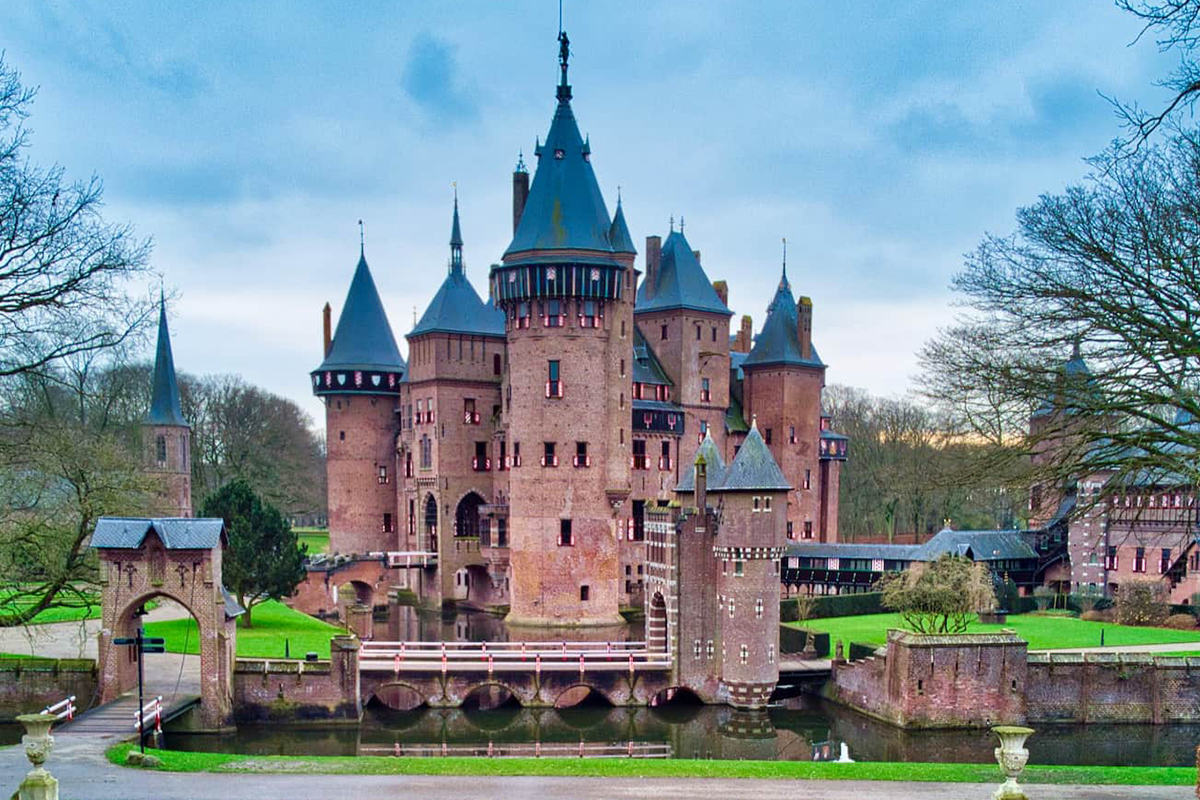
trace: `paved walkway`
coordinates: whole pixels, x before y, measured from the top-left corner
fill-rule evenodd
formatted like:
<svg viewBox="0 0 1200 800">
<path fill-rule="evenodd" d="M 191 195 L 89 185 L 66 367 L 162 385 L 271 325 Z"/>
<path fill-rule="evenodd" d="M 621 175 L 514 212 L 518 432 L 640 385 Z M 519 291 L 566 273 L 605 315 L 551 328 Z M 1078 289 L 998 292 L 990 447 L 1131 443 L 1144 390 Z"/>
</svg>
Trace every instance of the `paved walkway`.
<svg viewBox="0 0 1200 800">
<path fill-rule="evenodd" d="M 497 800 L 528 800 L 532 798 L 569 798 L 581 800 L 642 800 L 648 796 L 688 800 L 868 800 L 875 797 L 890 800 L 990 800 L 996 785 L 838 781 L 774 781 L 764 780 L 417 776 L 201 774 L 141 772 L 108 764 L 102 754 L 115 738 L 76 736 L 59 737 L 46 767 L 60 780 L 60 795 L 78 800 L 226 800 L 252 797 L 256 800 L 368 800 L 405 797 L 435 800 L 487 797 Z M 1194 797 L 1192 787 L 1127 787 L 1029 786 L 1031 800 L 1183 800 Z M 0 795 L 14 789 L 30 767 L 20 747 L 0 748 Z"/>
</svg>

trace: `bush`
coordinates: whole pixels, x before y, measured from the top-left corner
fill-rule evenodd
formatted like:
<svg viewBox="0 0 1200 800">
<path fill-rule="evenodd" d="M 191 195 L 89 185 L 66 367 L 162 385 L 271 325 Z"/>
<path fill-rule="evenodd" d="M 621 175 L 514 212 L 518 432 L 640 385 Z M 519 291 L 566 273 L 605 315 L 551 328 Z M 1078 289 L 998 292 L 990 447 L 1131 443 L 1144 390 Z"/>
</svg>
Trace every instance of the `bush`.
<svg viewBox="0 0 1200 800">
<path fill-rule="evenodd" d="M 1099 611 L 1094 609 L 1089 611 L 1084 612 L 1080 617 L 1083 621 L 1096 622 L 1113 622 L 1113 615 L 1111 611 Z"/>
<path fill-rule="evenodd" d="M 798 654 L 804 650 L 807 642 L 807 637 L 811 635 L 814 637 L 814 645 L 817 656 L 826 657 L 830 652 L 831 645 L 829 633 L 825 632 L 814 633 L 805 629 L 788 626 L 780 626 L 780 647 L 781 653 Z"/>
<path fill-rule="evenodd" d="M 1116 597 L 1116 621 L 1124 625 L 1161 625 L 1169 614 L 1163 585 L 1156 581 L 1130 581 L 1121 584 Z"/>
<path fill-rule="evenodd" d="M 879 648 L 878 645 L 855 642 L 850 642 L 846 655 L 847 660 L 852 662 L 864 659 L 873 656 Z"/>
<path fill-rule="evenodd" d="M 1179 630 L 1187 630 L 1194 629 L 1197 625 L 1196 617 L 1189 613 L 1183 613 L 1181 614 L 1173 614 L 1168 617 L 1165 622 L 1166 627 Z"/>
<path fill-rule="evenodd" d="M 1037 610 L 1043 611 L 1047 610 L 1054 601 L 1056 596 L 1055 592 L 1052 588 L 1045 586 L 1036 586 L 1033 590 L 1031 598 L 1034 602 Z"/>
<path fill-rule="evenodd" d="M 995 610 L 996 598 L 991 575 L 985 565 L 959 556 L 944 554 L 934 562 L 914 564 L 903 572 L 889 573 L 881 577 L 877 584 L 883 594 L 884 607 L 900 612 L 907 628 L 921 634 L 953 634 L 965 632 L 976 613 Z"/>
</svg>

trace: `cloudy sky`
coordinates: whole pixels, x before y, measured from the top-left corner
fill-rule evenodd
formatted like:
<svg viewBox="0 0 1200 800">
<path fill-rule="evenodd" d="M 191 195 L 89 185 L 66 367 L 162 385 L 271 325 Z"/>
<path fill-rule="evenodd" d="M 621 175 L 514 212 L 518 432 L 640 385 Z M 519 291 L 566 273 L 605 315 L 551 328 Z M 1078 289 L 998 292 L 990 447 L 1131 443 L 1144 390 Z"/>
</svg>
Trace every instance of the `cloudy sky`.
<svg viewBox="0 0 1200 800">
<path fill-rule="evenodd" d="M 686 2 L 682 0 L 565 0 L 576 116 L 593 144 L 593 163 L 611 209 L 620 188 L 634 240 L 667 232 L 669 216 L 681 217 L 710 277 L 731 281 L 731 306 L 760 324 L 780 271 L 780 239 L 787 237 L 792 286 L 813 298 L 815 339 L 830 367 L 828 379 L 885 394 L 903 394 L 916 370 L 915 351 L 953 312 L 949 280 L 984 232 L 1010 231 L 1016 208 L 1084 176 L 1082 158 L 1103 149 L 1120 130 L 1104 94 L 1154 104 L 1164 96 L 1152 83 L 1172 66 L 1150 40 L 1131 45 L 1140 27 L 1106 0 L 835 1 Z M 34 160 L 61 163 L 73 177 L 99 173 L 106 185 L 107 215 L 154 239 L 154 267 L 180 296 L 171 313 L 177 366 L 192 373 L 230 372 L 296 399 L 318 417 L 306 374 L 320 361 L 320 307 L 328 299 L 338 311 L 357 259 L 359 218 L 365 219 L 367 256 L 404 353 L 403 337 L 436 289 L 447 266 L 452 181 L 459 187 L 468 274 L 483 294 L 488 265 L 499 259 L 511 235 L 511 170 L 549 126 L 557 77 L 556 2 L 397 2 L 6 0 L 0 6 L 0 48 L 28 84 L 40 87 L 31 121 Z"/>
</svg>

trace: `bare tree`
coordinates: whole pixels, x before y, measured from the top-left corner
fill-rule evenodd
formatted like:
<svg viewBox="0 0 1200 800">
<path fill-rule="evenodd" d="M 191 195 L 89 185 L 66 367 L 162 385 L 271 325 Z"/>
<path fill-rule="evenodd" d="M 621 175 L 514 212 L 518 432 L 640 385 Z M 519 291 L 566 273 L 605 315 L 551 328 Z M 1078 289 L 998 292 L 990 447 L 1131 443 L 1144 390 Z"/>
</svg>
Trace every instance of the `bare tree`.
<svg viewBox="0 0 1200 800">
<path fill-rule="evenodd" d="M 977 437 L 995 468 L 1038 456 L 1033 481 L 1068 483 L 1080 475 L 1104 473 L 1146 484 L 1193 485 L 1199 482 L 1200 404 L 1200 144 L 1195 136 L 1179 134 L 1160 145 L 1148 145 L 1133 153 L 1115 148 L 1092 160 L 1094 171 L 1085 182 L 1017 211 L 1017 232 L 1007 236 L 987 235 L 952 284 L 961 296 L 962 313 L 921 350 L 923 392 L 953 416 L 965 435 Z M 1041 410 L 1043 423 L 1029 431 L 1030 416 Z"/>
<path fill-rule="evenodd" d="M 149 242 L 137 239 L 129 226 L 107 224 L 100 215 L 102 184 L 96 176 L 81 182 L 66 182 L 62 167 L 39 168 L 24 158 L 29 136 L 24 123 L 36 92 L 22 85 L 19 73 L 6 64 L 0 52 L 0 378 L 48 366 L 68 356 L 117 346 L 140 329 L 153 309 L 148 301 L 134 299 L 124 291 L 128 279 L 146 270 Z"/>
<path fill-rule="evenodd" d="M 1156 111 L 1148 110 L 1137 104 L 1126 104 L 1110 98 L 1125 126 L 1128 135 L 1120 144 L 1130 146 L 1134 152 L 1163 125 L 1175 122 L 1183 111 L 1191 112 L 1200 93 L 1200 66 L 1193 60 L 1192 53 L 1200 41 L 1197 24 L 1200 19 L 1200 0 L 1116 0 L 1117 7 L 1136 16 L 1143 24 L 1138 40 L 1148 35 L 1156 37 L 1154 41 L 1162 52 L 1176 52 L 1180 57 L 1179 66 L 1168 76 L 1158 81 L 1157 85 L 1168 90 L 1172 97 Z"/>
</svg>

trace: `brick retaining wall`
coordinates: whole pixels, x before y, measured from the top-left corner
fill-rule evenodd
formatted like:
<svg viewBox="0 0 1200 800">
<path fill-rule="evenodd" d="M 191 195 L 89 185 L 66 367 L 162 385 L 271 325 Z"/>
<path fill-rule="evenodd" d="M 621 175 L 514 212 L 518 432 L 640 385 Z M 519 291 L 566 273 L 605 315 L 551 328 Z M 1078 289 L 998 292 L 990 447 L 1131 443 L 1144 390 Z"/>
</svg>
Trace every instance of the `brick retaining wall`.
<svg viewBox="0 0 1200 800">
<path fill-rule="evenodd" d="M 72 695 L 76 696 L 76 705 L 80 712 L 89 708 L 97 697 L 97 676 L 96 661 L 89 659 L 15 659 L 0 659 L 0 721 L 12 720 L 20 714 L 37 712 Z"/>
<path fill-rule="evenodd" d="M 1166 723 L 1200 722 L 1200 658 L 1167 657 L 1133 653 L 1050 654 L 1037 653 L 1029 655 L 1027 701 L 1028 722 Z"/>
<path fill-rule="evenodd" d="M 327 661 L 306 661 L 263 659 L 237 659 L 234 672 L 234 716 L 240 722 L 269 721 L 294 722 L 344 720 L 357 723 L 361 712 L 358 665 L 358 640 L 350 636 L 339 636 L 332 639 L 332 659 Z"/>
</svg>

